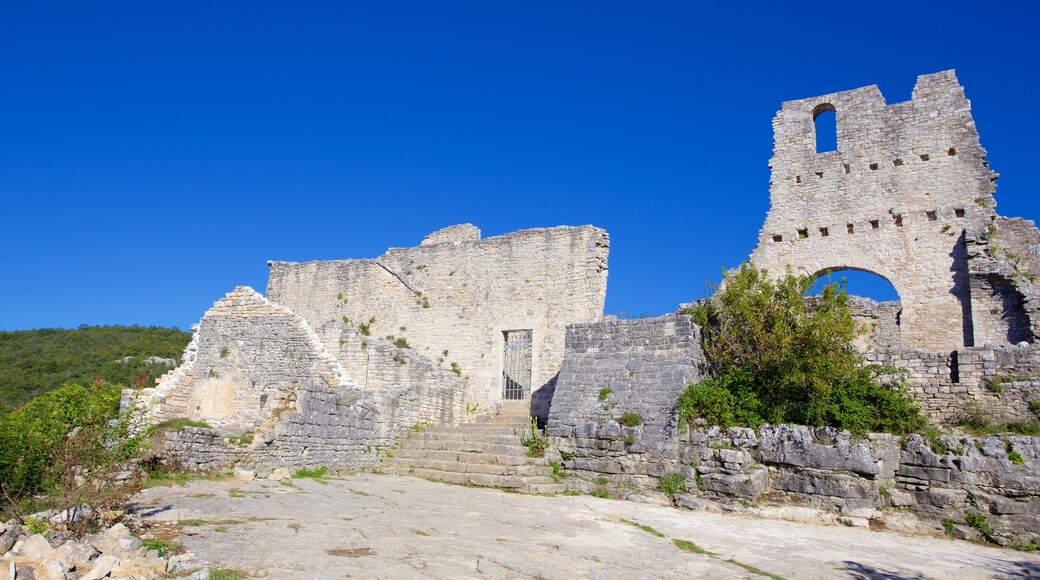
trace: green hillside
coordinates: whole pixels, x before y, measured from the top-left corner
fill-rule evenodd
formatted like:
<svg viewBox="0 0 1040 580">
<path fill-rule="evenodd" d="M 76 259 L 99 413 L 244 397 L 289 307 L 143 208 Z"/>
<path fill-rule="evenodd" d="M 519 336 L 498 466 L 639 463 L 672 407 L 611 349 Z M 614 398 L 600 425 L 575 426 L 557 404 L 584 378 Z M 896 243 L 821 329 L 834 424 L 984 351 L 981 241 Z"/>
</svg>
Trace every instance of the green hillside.
<svg viewBox="0 0 1040 580">
<path fill-rule="evenodd" d="M 173 328 L 131 326 L 84 326 L 77 329 L 46 329 L 26 331 L 0 331 L 0 411 L 19 406 L 45 392 L 53 390 L 68 382 L 90 385 L 100 376 L 106 383 L 151 386 L 155 380 L 170 368 L 163 362 L 146 364 L 145 359 L 152 357 L 175 360 L 179 365 L 180 357 L 192 334 Z M 128 362 L 124 362 L 125 357 L 134 357 Z"/>
</svg>

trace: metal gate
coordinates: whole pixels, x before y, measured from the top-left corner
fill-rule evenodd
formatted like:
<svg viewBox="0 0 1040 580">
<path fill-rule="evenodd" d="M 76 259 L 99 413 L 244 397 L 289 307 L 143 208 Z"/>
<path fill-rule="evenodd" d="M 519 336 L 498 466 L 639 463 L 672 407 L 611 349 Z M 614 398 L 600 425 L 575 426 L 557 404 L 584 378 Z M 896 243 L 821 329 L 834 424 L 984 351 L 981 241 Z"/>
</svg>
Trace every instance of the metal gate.
<svg viewBox="0 0 1040 580">
<path fill-rule="evenodd" d="M 532 330 L 518 330 L 504 332 L 504 353 L 503 376 L 504 400 L 521 400 L 529 398 L 532 379 Z"/>
</svg>

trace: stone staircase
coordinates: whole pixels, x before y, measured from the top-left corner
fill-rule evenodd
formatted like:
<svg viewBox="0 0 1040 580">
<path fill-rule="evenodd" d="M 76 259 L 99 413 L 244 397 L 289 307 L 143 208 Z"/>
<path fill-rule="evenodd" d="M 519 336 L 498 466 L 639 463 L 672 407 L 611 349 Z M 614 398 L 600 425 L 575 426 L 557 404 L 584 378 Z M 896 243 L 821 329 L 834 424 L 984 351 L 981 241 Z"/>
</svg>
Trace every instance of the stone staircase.
<svg viewBox="0 0 1040 580">
<path fill-rule="evenodd" d="M 565 491 L 566 486 L 553 479 L 553 470 L 545 458 L 527 457 L 527 447 L 522 444 L 522 438 L 530 436 L 529 402 L 525 401 L 506 402 L 497 415 L 478 417 L 475 422 L 454 426 L 434 426 L 422 431 L 410 431 L 400 440 L 398 448 L 392 450 L 377 469 L 384 473 L 416 476 L 438 481 L 455 484 L 508 489 L 530 494 L 553 494 Z"/>
</svg>

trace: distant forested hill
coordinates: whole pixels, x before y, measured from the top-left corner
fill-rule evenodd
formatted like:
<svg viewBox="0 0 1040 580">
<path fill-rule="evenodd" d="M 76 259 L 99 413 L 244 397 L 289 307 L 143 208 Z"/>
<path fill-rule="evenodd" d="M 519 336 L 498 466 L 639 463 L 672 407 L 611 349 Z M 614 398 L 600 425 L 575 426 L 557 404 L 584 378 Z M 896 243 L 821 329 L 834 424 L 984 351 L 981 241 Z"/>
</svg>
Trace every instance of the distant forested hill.
<svg viewBox="0 0 1040 580">
<path fill-rule="evenodd" d="M 179 365 L 180 357 L 192 334 L 173 328 L 165 328 L 136 326 L 84 326 L 77 329 L 46 329 L 26 331 L 0 331 L 0 412 L 16 407 L 45 392 L 59 387 L 66 382 L 77 382 L 85 385 L 93 383 L 98 376 L 108 383 L 120 383 L 127 386 L 140 385 L 149 386 L 170 368 L 165 362 L 146 362 L 148 358 L 172 359 Z"/>
</svg>

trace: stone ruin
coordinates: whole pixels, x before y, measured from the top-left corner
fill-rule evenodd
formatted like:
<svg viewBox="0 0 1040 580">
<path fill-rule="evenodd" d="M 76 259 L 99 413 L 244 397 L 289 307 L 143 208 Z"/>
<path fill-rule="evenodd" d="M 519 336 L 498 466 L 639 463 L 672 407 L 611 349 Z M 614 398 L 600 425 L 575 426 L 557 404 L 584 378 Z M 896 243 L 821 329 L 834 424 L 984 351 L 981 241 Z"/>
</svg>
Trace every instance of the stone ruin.
<svg viewBox="0 0 1040 580">
<path fill-rule="evenodd" d="M 342 468 L 371 467 L 379 450 L 392 444 L 404 428 L 422 424 L 451 424 L 493 411 L 505 400 L 528 401 L 545 418 L 564 353 L 566 326 L 601 320 L 605 296 L 609 239 L 605 231 L 589 226 L 526 230 L 483 240 L 473 225 L 457 225 L 428 235 L 417 248 L 391 249 L 377 259 L 299 263 L 271 262 L 267 297 L 241 286 L 214 304 L 197 325 L 180 367 L 163 377 L 156 387 L 134 393 L 154 423 L 185 417 L 211 425 L 202 445 L 192 438 L 193 428 L 171 435 L 167 451 L 191 467 L 207 468 L 238 463 L 293 466 L 327 465 Z M 255 443 L 239 448 L 210 433 L 240 441 L 244 435 Z"/>
<path fill-rule="evenodd" d="M 297 263 L 271 262 L 267 297 L 241 286 L 213 305 L 198 324 L 180 365 L 153 388 L 133 393 L 153 423 L 183 417 L 207 422 L 212 429 L 190 428 L 167 434 L 164 452 L 191 468 L 235 466 L 367 468 L 409 428 L 421 424 L 459 424 L 492 412 L 511 399 L 527 402 L 574 472 L 644 487 L 673 470 L 702 477 L 709 492 L 751 499 L 772 490 L 843 508 L 867 509 L 887 501 L 878 490 L 890 484 L 897 501 L 940 515 L 963 507 L 966 495 L 990 494 L 1010 529 L 1040 531 L 1040 505 L 1013 499 L 1040 496 L 1040 445 L 1030 438 L 1015 438 L 1014 448 L 1032 474 L 1005 473 L 1012 442 L 979 442 L 960 460 L 934 453 L 918 439 L 903 451 L 890 435 L 857 444 L 838 434 L 798 427 L 731 432 L 681 432 L 672 411 L 679 393 L 706 372 L 698 327 L 682 314 L 633 321 L 603 318 L 609 239 L 605 231 L 589 226 L 526 230 L 485 239 L 468 223 L 434 232 L 416 248 L 391 249 L 377 259 Z M 783 103 L 774 120 L 770 209 L 751 259 L 760 268 L 817 276 L 844 269 L 868 271 L 889 280 L 900 296 L 899 303 L 853 299 L 856 315 L 868 330 L 862 345 L 869 361 L 905 368 L 911 393 L 934 422 L 953 424 L 971 410 L 1001 421 L 1035 421 L 1040 402 L 1040 293 L 1040 233 L 1031 221 L 998 216 L 994 197 L 996 174 L 989 167 L 963 91 L 952 70 L 919 77 L 910 101 L 888 105 L 876 86 Z M 815 118 L 833 111 L 837 120 L 837 149 L 817 152 Z M 643 424 L 624 428 L 616 420 L 624 411 L 641 415 Z"/>
</svg>

